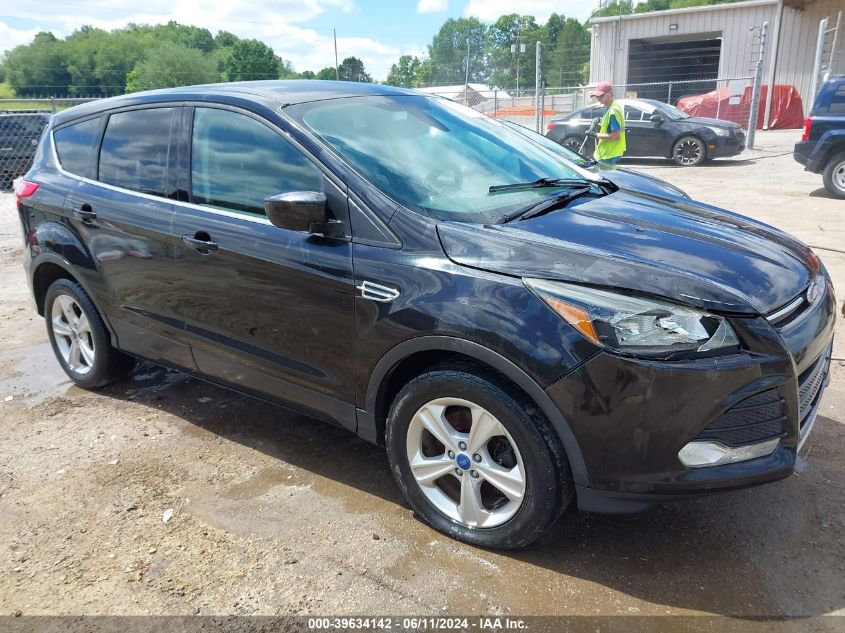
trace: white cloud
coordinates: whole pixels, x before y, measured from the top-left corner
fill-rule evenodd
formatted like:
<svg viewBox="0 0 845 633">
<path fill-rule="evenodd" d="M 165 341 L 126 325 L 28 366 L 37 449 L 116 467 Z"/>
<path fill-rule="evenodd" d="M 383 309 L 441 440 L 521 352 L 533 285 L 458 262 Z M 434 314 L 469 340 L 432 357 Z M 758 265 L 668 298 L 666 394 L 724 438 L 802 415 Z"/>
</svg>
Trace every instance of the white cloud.
<svg viewBox="0 0 845 633">
<path fill-rule="evenodd" d="M 0 58 L 5 51 L 10 50 L 21 44 L 25 44 L 32 40 L 37 33 L 43 29 L 20 30 L 16 30 L 4 22 L 0 21 L 0 42 L 2 42 L 0 50 Z"/>
<path fill-rule="evenodd" d="M 489 23 L 495 22 L 500 16 L 515 13 L 534 16 L 538 23 L 544 23 L 553 12 L 581 20 L 585 20 L 596 6 L 595 1 L 575 0 L 523 0 L 516 5 L 512 0 L 469 0 L 464 10 L 464 16 L 468 17 L 472 16 Z"/>
<path fill-rule="evenodd" d="M 296 71 L 313 70 L 334 66 L 334 43 L 331 31 L 317 31 L 304 25 L 330 8 L 349 13 L 357 9 L 353 0 L 276 0 L 272 5 L 259 0 L 181 0 L 175 4 L 170 0 L 146 0 L 141 9 L 137 0 L 114 0 L 106 4 L 98 0 L 76 0 L 70 5 L 63 0 L 42 0 L 30 9 L 24 3 L 4 11 L 6 19 L 39 20 L 39 29 L 16 29 L 0 21 L 0 46 L 9 48 L 30 41 L 39 30 L 49 30 L 59 37 L 65 37 L 84 24 L 108 30 L 120 28 L 131 22 L 142 24 L 162 24 L 171 20 L 208 29 L 214 34 L 220 30 L 226 30 L 242 38 L 255 38 L 271 46 L 278 55 L 291 62 Z M 406 53 L 418 54 L 423 46 L 395 47 L 371 38 L 338 36 L 338 61 L 350 56 L 360 57 L 374 79 L 383 80 L 398 57 Z M 50 15 L 49 19 L 44 19 L 45 9 Z"/>
<path fill-rule="evenodd" d="M 417 12 L 422 14 L 427 13 L 434 13 L 443 12 L 448 9 L 448 0 L 419 0 L 417 7 Z"/>
</svg>

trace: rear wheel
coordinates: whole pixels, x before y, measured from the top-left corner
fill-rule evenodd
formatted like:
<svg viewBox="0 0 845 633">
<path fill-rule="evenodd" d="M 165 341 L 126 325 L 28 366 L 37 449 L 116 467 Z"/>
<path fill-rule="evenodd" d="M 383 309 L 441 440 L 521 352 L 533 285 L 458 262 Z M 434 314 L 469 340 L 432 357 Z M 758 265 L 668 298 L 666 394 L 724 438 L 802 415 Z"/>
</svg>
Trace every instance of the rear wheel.
<svg viewBox="0 0 845 633">
<path fill-rule="evenodd" d="M 48 335 L 55 354 L 65 372 L 74 383 L 84 388 L 94 388 L 103 386 L 127 375 L 134 365 L 134 360 L 111 346 L 109 336 L 104 324 L 92 301 L 78 284 L 68 279 L 59 279 L 48 288 L 45 298 L 45 313 Z"/>
<path fill-rule="evenodd" d="M 507 549 L 524 547 L 539 538 L 554 522 L 573 498 L 573 488 L 568 465 L 550 424 L 531 402 L 497 376 L 469 367 L 459 366 L 453 369 L 435 368 L 413 380 L 402 389 L 391 408 L 387 427 L 386 444 L 393 473 L 406 498 L 420 517 L 434 527 L 452 537 L 478 546 Z"/>
<path fill-rule="evenodd" d="M 841 152 L 828 161 L 823 174 L 823 179 L 826 189 L 833 195 L 839 198 L 845 198 L 845 152 Z"/>
<path fill-rule="evenodd" d="M 693 136 L 683 136 L 674 143 L 672 150 L 672 157 L 675 163 L 681 166 L 697 166 L 704 162 L 707 158 L 707 154 L 705 145 L 703 141 L 697 137 Z"/>
</svg>

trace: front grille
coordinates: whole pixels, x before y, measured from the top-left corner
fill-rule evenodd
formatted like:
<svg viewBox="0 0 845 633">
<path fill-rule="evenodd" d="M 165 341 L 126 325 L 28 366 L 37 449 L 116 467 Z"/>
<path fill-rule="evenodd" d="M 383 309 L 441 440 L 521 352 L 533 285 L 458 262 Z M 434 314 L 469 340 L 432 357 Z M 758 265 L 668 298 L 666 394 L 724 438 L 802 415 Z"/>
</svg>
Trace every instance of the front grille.
<svg viewBox="0 0 845 633">
<path fill-rule="evenodd" d="M 754 443 L 783 435 L 786 417 L 784 413 L 784 401 L 777 389 L 770 389 L 744 399 L 723 413 L 699 434 L 694 441 L 716 441 L 728 446 L 737 446 Z"/>
<path fill-rule="evenodd" d="M 828 373 L 831 355 L 831 347 L 829 347 L 812 365 L 799 376 L 799 396 L 800 426 L 803 428 L 812 410 L 817 403 Z"/>
</svg>

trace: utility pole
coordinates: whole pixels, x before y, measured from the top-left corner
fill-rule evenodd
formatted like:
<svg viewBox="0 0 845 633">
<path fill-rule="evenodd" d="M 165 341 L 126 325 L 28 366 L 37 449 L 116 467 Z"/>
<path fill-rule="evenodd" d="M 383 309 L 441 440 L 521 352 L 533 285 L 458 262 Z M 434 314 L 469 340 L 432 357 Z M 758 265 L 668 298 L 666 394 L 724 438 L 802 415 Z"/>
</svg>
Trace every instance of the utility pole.
<svg viewBox="0 0 845 633">
<path fill-rule="evenodd" d="M 759 102 L 763 73 L 763 66 L 766 49 L 766 41 L 768 29 L 768 22 L 764 22 L 761 28 L 760 35 L 760 45 L 758 57 L 756 62 L 753 82 L 747 141 L 746 145 L 748 149 L 754 149 L 754 145 L 759 109 Z"/>
<path fill-rule="evenodd" d="M 516 98 L 519 98 L 519 85 L 520 63 L 520 52 L 525 53 L 525 45 L 521 41 L 521 19 L 519 19 L 516 43 L 511 45 L 511 52 L 516 54 Z"/>
<path fill-rule="evenodd" d="M 464 101 L 464 105 L 468 105 L 468 87 L 469 67 L 470 45 L 470 40 L 471 39 L 467 38 L 467 46 L 466 65 L 465 78 Z"/>
<path fill-rule="evenodd" d="M 336 29 L 333 29 L 334 45 L 335 58 L 336 74 L 336 79 L 339 80 L 339 74 L 338 55 L 337 48 Z"/>
<path fill-rule="evenodd" d="M 541 120 L 542 122 L 540 89 L 541 81 L 541 42 L 539 39 L 536 43 L 535 66 L 535 131 L 539 133 L 541 132 Z"/>
</svg>

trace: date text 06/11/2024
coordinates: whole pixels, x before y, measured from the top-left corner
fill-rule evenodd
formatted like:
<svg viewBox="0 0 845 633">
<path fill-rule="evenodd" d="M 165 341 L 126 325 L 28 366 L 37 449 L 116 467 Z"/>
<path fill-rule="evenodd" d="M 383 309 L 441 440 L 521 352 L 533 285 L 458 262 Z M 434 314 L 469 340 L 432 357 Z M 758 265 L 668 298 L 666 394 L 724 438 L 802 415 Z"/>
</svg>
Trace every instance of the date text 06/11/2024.
<svg viewBox="0 0 845 633">
<path fill-rule="evenodd" d="M 523 620 L 518 618 L 496 617 L 488 617 L 484 616 L 472 618 L 464 617 L 389 617 L 373 616 L 371 617 L 321 617 L 308 619 L 308 629 L 315 630 L 364 630 L 387 631 L 393 630 L 408 631 L 469 631 L 473 630 L 488 631 L 519 630 L 527 630 L 527 623 Z"/>
</svg>

